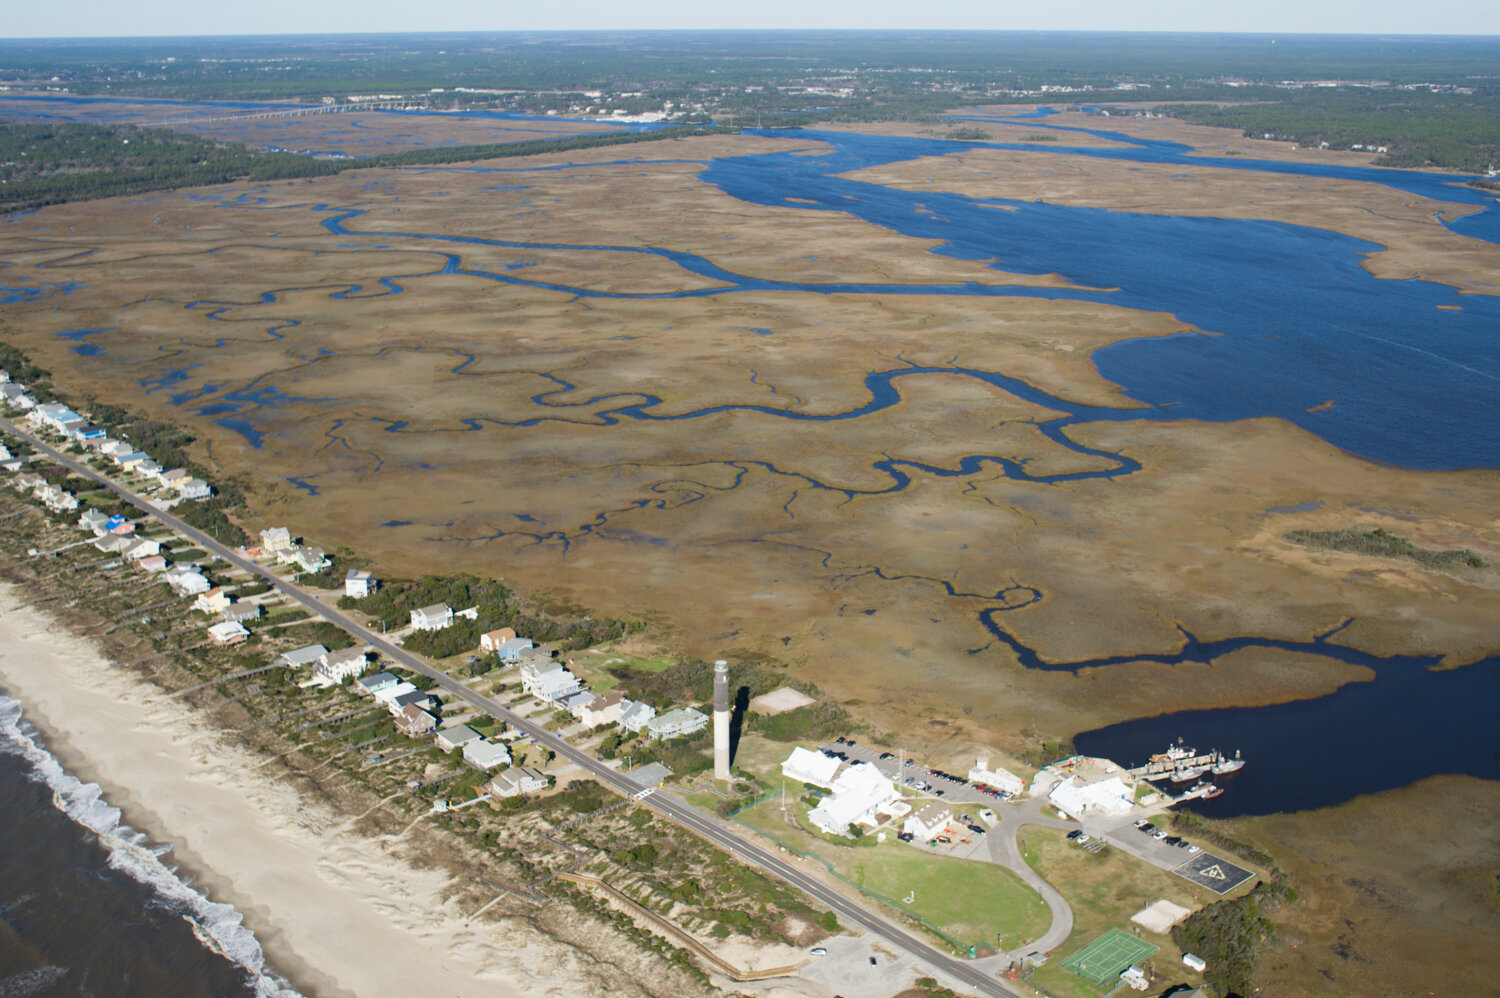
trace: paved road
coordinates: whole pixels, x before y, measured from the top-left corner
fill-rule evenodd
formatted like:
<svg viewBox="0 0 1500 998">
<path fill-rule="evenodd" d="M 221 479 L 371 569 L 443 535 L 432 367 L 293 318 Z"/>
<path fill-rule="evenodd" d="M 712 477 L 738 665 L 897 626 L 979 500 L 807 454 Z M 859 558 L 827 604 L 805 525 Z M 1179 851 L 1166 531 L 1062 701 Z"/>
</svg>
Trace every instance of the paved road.
<svg viewBox="0 0 1500 998">
<path fill-rule="evenodd" d="M 450 677 L 264 567 L 65 454 L 8 421 L 0 420 L 0 427 L 77 474 L 102 483 L 115 494 L 231 564 L 266 580 L 277 590 L 404 666 L 427 676 L 446 691 L 522 731 L 559 756 L 578 765 L 605 786 L 630 797 L 642 791 L 638 784 L 548 731 Z M 695 807 L 663 793 L 648 793 L 640 802 L 725 849 L 740 860 L 775 875 L 834 910 L 843 920 L 860 926 L 981 994 L 1012 998 L 1028 998 L 993 975 L 939 951 L 892 922 L 868 910 L 781 857 L 739 836 L 736 832 Z"/>
</svg>

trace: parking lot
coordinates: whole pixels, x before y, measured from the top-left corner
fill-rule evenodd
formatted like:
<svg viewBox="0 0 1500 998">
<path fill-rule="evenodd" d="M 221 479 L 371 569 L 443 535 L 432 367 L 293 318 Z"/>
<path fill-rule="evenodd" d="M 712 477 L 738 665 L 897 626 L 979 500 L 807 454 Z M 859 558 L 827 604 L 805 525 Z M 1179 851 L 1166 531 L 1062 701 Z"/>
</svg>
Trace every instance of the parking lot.
<svg viewBox="0 0 1500 998">
<path fill-rule="evenodd" d="M 877 746 L 870 747 L 845 740 L 822 743 L 819 747 L 824 751 L 841 757 L 850 762 L 869 762 L 905 790 L 927 793 L 953 805 L 997 805 L 1004 800 L 979 790 L 959 775 L 935 773 L 916 760 L 908 759 L 903 763 L 899 755 Z"/>
</svg>

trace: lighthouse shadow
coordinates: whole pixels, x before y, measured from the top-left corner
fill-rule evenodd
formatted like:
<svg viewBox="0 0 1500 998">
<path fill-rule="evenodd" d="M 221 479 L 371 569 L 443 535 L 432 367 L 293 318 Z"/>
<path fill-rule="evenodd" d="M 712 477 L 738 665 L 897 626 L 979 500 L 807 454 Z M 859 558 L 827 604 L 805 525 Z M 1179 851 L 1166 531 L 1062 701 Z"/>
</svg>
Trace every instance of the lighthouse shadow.
<svg viewBox="0 0 1500 998">
<path fill-rule="evenodd" d="M 731 762 L 736 756 L 742 730 L 750 699 L 750 690 L 748 686 L 741 686 L 735 692 L 731 712 L 729 728 L 729 745 Z"/>
</svg>

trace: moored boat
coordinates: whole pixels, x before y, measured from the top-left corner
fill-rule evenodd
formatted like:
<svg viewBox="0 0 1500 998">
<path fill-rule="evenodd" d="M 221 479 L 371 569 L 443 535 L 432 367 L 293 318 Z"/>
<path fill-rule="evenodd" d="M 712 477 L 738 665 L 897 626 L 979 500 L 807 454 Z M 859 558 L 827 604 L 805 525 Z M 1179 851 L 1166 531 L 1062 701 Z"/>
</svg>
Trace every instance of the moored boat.
<svg viewBox="0 0 1500 998">
<path fill-rule="evenodd" d="M 1232 759 L 1227 758 L 1220 756 L 1210 769 L 1216 775 L 1222 775 L 1235 772 L 1244 767 L 1244 761 L 1240 756 L 1239 752 L 1236 752 L 1236 756 Z"/>
<path fill-rule="evenodd" d="M 1202 766 L 1196 766 L 1190 768 L 1180 769 L 1174 772 L 1171 776 L 1172 781 L 1176 783 L 1184 783 L 1197 780 L 1207 773 L 1207 768 Z"/>
</svg>

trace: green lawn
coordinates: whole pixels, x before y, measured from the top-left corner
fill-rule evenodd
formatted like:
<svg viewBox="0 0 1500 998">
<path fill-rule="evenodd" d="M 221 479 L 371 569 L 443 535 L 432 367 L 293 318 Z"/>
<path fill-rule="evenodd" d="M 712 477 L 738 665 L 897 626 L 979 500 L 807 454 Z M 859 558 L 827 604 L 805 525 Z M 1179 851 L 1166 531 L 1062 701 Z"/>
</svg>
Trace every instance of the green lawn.
<svg viewBox="0 0 1500 998">
<path fill-rule="evenodd" d="M 776 838 L 795 849 L 808 852 L 832 864 L 836 873 L 863 891 L 883 899 L 896 908 L 921 919 L 958 944 L 1014 947 L 1041 934 L 1050 923 L 1050 911 L 1040 898 L 1009 871 L 994 864 L 954 858 L 899 843 L 891 836 L 887 842 L 871 847 L 841 847 L 799 831 L 781 820 L 781 800 L 777 797 L 738 815 L 741 821 Z M 805 813 L 806 805 L 789 799 L 787 807 Z"/>
<path fill-rule="evenodd" d="M 599 652 L 576 656 L 573 671 L 588 682 L 589 688 L 596 693 L 607 693 L 618 685 L 619 681 L 610 673 L 609 669 L 622 668 L 637 673 L 658 673 L 677 663 L 676 659 L 663 656 L 642 657 L 606 650 Z"/>
</svg>

